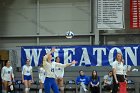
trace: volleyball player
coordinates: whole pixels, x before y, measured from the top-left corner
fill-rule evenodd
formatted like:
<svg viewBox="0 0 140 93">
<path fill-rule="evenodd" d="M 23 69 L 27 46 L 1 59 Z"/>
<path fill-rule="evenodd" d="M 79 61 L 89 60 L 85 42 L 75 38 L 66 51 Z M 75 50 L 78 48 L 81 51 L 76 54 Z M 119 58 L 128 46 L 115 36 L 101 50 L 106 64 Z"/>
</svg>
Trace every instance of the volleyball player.
<svg viewBox="0 0 140 93">
<path fill-rule="evenodd" d="M 4 93 L 7 93 L 8 91 L 8 87 L 12 82 L 12 80 L 14 80 L 13 68 L 11 67 L 10 62 L 11 61 L 7 60 L 5 62 L 5 66 L 2 68 L 1 75 L 2 80 L 4 89 Z M 11 86 L 11 91 L 13 87 L 14 86 Z"/>
<path fill-rule="evenodd" d="M 62 67 L 57 67 L 56 65 L 55 71 L 56 77 L 56 81 L 60 89 L 61 93 L 64 93 L 64 82 L 63 78 L 64 74 L 64 68 Z M 60 63 L 60 58 L 58 56 L 55 58 L 55 62 Z"/>
<path fill-rule="evenodd" d="M 123 64 L 123 60 L 122 55 L 121 53 L 117 53 L 116 59 L 113 63 L 112 67 L 113 71 L 113 88 L 112 93 L 117 93 L 119 85 L 119 82 L 124 82 L 125 81 L 123 73 L 124 68 Z"/>
<path fill-rule="evenodd" d="M 32 66 L 30 66 L 30 60 L 28 59 L 27 58 L 26 63 L 23 67 L 22 70 L 22 82 L 24 83 L 25 89 L 25 93 L 29 93 L 30 87 L 31 87 L 31 83 L 33 83 L 33 77 Z"/>
<path fill-rule="evenodd" d="M 51 87 L 54 93 L 59 93 L 59 90 L 55 80 L 56 76 L 55 73 L 55 69 L 56 67 L 60 67 L 64 68 L 65 67 L 73 65 L 71 64 L 76 64 L 76 62 L 74 59 L 71 63 L 65 64 L 58 63 L 54 62 L 51 62 L 52 58 L 52 55 L 51 55 L 54 51 L 55 53 L 55 48 L 51 48 L 53 49 L 43 57 L 43 66 L 47 74 L 46 75 L 45 81 L 44 84 L 45 93 L 50 93 L 50 91 Z"/>
<path fill-rule="evenodd" d="M 44 67 L 43 69 L 43 64 L 41 64 L 39 70 L 39 80 L 40 86 L 39 93 L 42 93 L 43 89 L 43 85 L 45 80 L 46 74 Z"/>
</svg>

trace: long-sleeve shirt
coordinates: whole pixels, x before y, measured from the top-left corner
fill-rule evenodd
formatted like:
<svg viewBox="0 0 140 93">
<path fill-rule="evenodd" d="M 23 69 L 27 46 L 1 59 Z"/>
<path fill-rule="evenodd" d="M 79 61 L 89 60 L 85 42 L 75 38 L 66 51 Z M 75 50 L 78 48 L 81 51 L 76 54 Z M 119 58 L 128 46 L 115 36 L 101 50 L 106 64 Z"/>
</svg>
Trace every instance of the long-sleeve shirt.
<svg viewBox="0 0 140 93">
<path fill-rule="evenodd" d="M 70 63 L 66 64 L 64 64 L 53 62 L 48 62 L 47 60 L 48 56 L 46 54 L 43 59 L 43 67 L 45 70 L 47 74 L 46 73 L 46 77 L 52 78 L 56 78 L 55 69 L 57 67 L 65 68 L 66 67 L 69 65 L 70 65 Z"/>
<path fill-rule="evenodd" d="M 86 85 L 90 84 L 89 83 L 89 79 L 87 75 L 86 77 L 85 75 L 83 76 L 78 76 L 76 79 L 76 83 L 77 85 L 81 83 L 82 82 Z"/>
<path fill-rule="evenodd" d="M 22 69 L 22 75 L 27 75 L 28 76 L 32 75 L 32 66 L 30 66 L 24 65 Z"/>
<path fill-rule="evenodd" d="M 14 78 L 13 69 L 10 65 L 10 67 L 3 66 L 5 67 L 2 68 L 1 75 L 2 80 L 8 81 L 12 81 L 12 78 Z"/>
</svg>

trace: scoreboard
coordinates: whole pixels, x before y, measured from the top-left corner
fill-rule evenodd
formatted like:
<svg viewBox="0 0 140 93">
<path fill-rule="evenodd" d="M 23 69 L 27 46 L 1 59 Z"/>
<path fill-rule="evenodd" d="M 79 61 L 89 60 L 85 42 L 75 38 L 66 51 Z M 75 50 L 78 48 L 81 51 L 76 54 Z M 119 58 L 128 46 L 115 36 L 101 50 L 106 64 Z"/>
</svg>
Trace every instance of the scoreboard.
<svg viewBox="0 0 140 93">
<path fill-rule="evenodd" d="M 130 28 L 140 28 L 140 0 L 130 0 Z"/>
</svg>

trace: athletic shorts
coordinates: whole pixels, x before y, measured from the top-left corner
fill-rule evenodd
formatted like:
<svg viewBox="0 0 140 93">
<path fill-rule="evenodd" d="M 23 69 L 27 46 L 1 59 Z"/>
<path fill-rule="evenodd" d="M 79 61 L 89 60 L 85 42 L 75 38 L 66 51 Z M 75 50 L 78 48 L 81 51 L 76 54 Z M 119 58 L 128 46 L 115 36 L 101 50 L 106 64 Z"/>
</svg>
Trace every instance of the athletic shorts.
<svg viewBox="0 0 140 93">
<path fill-rule="evenodd" d="M 43 76 L 38 79 L 40 79 L 43 84 L 44 82 L 46 77 L 44 76 L 43 78 Z"/>
<path fill-rule="evenodd" d="M 28 75 L 24 75 L 24 80 L 32 80 L 32 79 L 31 75 L 27 76 Z"/>
</svg>

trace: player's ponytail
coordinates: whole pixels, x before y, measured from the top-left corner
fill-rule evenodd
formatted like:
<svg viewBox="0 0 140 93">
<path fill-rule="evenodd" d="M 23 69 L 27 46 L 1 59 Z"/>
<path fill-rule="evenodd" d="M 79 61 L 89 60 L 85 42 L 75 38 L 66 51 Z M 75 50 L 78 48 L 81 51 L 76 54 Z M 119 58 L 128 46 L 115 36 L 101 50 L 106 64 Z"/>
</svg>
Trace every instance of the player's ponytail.
<svg viewBox="0 0 140 93">
<path fill-rule="evenodd" d="M 9 60 L 5 60 L 4 62 L 4 66 L 6 66 Z"/>
</svg>

